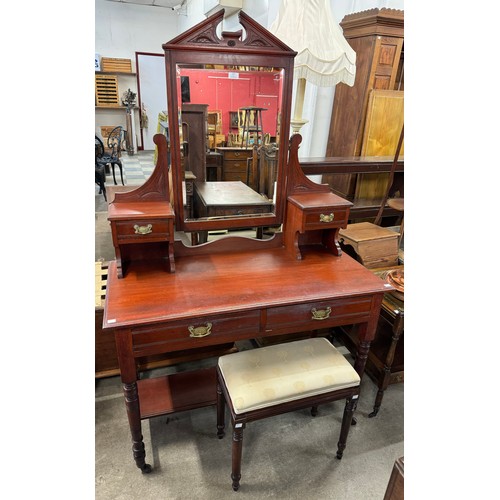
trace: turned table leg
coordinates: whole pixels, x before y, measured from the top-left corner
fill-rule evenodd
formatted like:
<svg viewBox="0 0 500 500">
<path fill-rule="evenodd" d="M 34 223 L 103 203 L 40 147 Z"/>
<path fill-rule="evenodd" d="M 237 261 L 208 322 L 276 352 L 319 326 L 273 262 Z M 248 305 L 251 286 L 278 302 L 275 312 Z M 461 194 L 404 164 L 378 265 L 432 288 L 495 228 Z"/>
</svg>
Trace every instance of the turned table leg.
<svg viewBox="0 0 500 500">
<path fill-rule="evenodd" d="M 115 340 L 120 369 L 122 385 L 125 401 L 126 410 L 133 444 L 132 448 L 133 456 L 137 466 L 144 473 L 149 473 L 153 468 L 145 462 L 145 449 L 142 435 L 140 409 L 139 396 L 137 382 L 137 368 L 136 361 L 132 353 L 132 334 L 130 329 L 123 329 L 115 331 Z"/>
<path fill-rule="evenodd" d="M 381 405 L 384 393 L 388 386 L 390 381 L 392 366 L 393 365 L 396 348 L 400 337 L 403 331 L 403 323 L 401 318 L 399 315 L 394 322 L 392 332 L 393 333 L 390 346 L 384 363 L 383 375 L 379 383 L 378 391 L 375 399 L 373 411 L 367 416 L 371 418 L 377 415 Z"/>
<path fill-rule="evenodd" d="M 150 473 L 152 469 L 151 465 L 147 464 L 145 461 L 145 448 L 142 434 L 140 414 L 137 386 L 137 382 L 127 384 L 123 384 L 123 388 L 127 412 L 132 439 L 133 444 L 132 449 L 134 459 L 138 468 L 140 468 L 143 473 Z"/>
</svg>

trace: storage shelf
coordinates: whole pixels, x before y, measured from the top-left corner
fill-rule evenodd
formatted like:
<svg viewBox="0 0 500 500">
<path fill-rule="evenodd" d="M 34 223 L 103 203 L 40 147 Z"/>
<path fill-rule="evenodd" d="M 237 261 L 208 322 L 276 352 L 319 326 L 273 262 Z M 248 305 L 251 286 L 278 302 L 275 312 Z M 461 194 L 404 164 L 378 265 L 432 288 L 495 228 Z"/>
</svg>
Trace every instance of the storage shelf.
<svg viewBox="0 0 500 500">
<path fill-rule="evenodd" d="M 95 74 L 111 75 L 126 76 L 135 76 L 138 74 L 131 72 L 119 72 L 101 71 L 95 71 Z"/>
<path fill-rule="evenodd" d="M 140 405 L 140 415 L 141 419 L 187 410 L 216 404 L 216 374 L 215 367 L 192 371 L 182 372 L 160 377 L 138 380 L 137 384 L 138 388 Z"/>
<path fill-rule="evenodd" d="M 122 110 L 126 111 L 126 107 L 124 106 L 116 105 L 118 106 L 95 106 L 95 109 L 108 110 Z M 138 109 L 138 106 L 134 106 L 133 109 Z"/>
</svg>

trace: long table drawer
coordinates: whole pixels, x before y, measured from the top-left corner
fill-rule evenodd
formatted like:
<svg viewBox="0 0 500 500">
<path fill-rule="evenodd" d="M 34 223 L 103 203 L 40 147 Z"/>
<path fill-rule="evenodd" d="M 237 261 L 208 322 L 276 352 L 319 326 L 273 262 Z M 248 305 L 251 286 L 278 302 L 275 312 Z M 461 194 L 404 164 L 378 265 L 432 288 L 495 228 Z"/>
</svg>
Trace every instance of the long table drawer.
<svg viewBox="0 0 500 500">
<path fill-rule="evenodd" d="M 360 297 L 358 298 L 331 300 L 271 308 L 267 309 L 266 332 L 271 333 L 293 331 L 297 331 L 297 325 L 301 325 L 300 330 L 304 331 L 318 329 L 341 324 L 345 324 L 361 322 L 367 320 L 369 316 L 371 307 L 371 299 L 368 297 Z"/>
<path fill-rule="evenodd" d="M 256 310 L 242 313 L 202 317 L 174 322 L 169 326 L 158 328 L 153 326 L 134 329 L 132 333 L 133 350 L 136 357 L 159 353 L 163 351 L 188 349 L 234 341 L 240 338 L 248 338 L 259 333 L 260 311 Z"/>
</svg>

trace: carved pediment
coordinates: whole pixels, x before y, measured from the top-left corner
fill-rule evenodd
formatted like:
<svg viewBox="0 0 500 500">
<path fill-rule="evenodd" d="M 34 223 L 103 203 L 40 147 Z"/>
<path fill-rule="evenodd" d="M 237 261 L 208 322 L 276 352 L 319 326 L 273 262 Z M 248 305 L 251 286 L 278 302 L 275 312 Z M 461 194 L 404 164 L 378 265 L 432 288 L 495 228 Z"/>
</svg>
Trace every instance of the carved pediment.
<svg viewBox="0 0 500 500">
<path fill-rule="evenodd" d="M 224 14 L 224 10 L 220 10 L 184 33 L 169 41 L 162 45 L 164 49 L 191 49 L 202 50 L 206 47 L 211 49 L 215 46 L 220 50 L 228 51 L 235 50 L 241 51 L 247 49 L 250 51 L 254 49 L 261 51 L 284 52 L 295 54 L 293 50 L 276 37 L 266 29 L 256 22 L 243 11 L 239 11 L 239 21 L 245 30 L 239 30 L 234 32 L 222 31 L 220 38 L 217 32 L 218 25 L 223 22 Z"/>
</svg>

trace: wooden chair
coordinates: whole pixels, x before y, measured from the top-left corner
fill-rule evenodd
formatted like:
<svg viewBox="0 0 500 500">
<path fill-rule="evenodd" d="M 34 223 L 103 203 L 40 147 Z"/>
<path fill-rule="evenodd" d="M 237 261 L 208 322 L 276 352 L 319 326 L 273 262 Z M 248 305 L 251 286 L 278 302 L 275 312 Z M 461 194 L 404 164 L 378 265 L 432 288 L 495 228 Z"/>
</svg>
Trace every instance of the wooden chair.
<svg viewBox="0 0 500 500">
<path fill-rule="evenodd" d="M 222 130 L 222 112 L 219 110 L 212 110 L 207 112 L 207 133 L 209 145 L 208 145 L 211 150 L 217 147 L 218 138 L 221 134 Z"/>
<path fill-rule="evenodd" d="M 342 458 L 357 402 L 360 388 L 360 378 L 352 366 L 336 348 L 325 338 L 320 337 L 279 344 L 231 354 L 219 358 L 217 369 L 217 435 L 220 440 L 224 436 L 225 422 L 225 402 L 229 408 L 233 429 L 232 454 L 232 488 L 236 491 L 240 486 L 243 430 L 248 422 L 304 408 L 311 407 L 311 415 L 316 416 L 318 405 L 346 398 L 346 401 L 336 455 L 338 459 Z"/>
<path fill-rule="evenodd" d="M 124 141 L 126 132 L 124 128 L 120 126 L 118 126 L 111 131 L 107 139 L 107 145 L 108 149 L 100 158 L 95 160 L 101 165 L 105 166 L 109 164 L 112 170 L 114 184 L 117 185 L 115 174 L 115 165 L 119 166 L 122 185 L 124 185 L 123 174 L 123 169 L 121 161 L 121 152 L 122 144 Z"/>
</svg>

